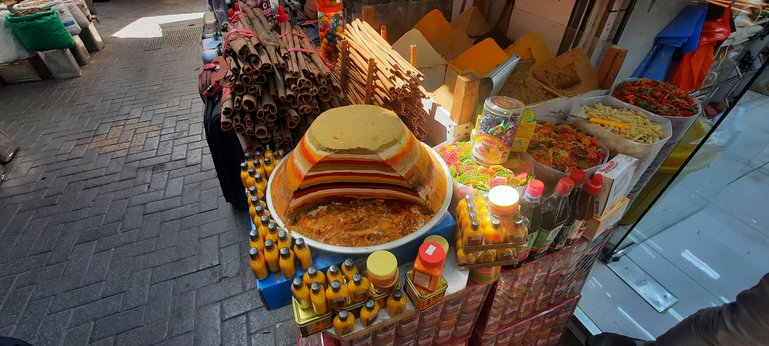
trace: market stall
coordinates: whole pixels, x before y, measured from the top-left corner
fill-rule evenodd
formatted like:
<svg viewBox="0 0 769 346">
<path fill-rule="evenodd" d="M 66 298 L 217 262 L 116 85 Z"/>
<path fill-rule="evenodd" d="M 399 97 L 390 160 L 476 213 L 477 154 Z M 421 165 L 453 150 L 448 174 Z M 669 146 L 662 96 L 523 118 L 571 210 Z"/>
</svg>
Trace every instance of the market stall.
<svg viewBox="0 0 769 346">
<path fill-rule="evenodd" d="M 617 51 L 605 60 L 607 72 L 595 69 L 579 48 L 555 57 L 533 33 L 503 51 L 493 40 L 473 46 L 449 60 L 440 60 L 450 68 L 430 80 L 454 84 L 440 96 L 425 89 L 426 66 L 418 64 L 423 48 L 434 57 L 440 43 L 424 22 L 442 19 L 431 12 L 392 47 L 382 35 L 388 32 L 355 18 L 344 25 L 340 2 L 332 1 L 317 15 L 321 40 L 314 47 L 306 30 L 291 23 L 281 7 L 273 21 L 260 9 L 241 3 L 231 11 L 231 27 L 223 42 L 223 58 L 213 64 L 228 72 L 218 83 L 222 88 L 222 129 L 238 133 L 246 155 L 240 171 L 252 223 L 249 231 L 250 263 L 262 301 L 269 310 L 292 305 L 299 344 L 384 345 L 557 344 L 578 301 L 589 270 L 637 190 L 659 166 L 699 110 L 695 101 L 672 85 L 644 80 L 620 81 L 610 92 L 600 87 L 612 83 L 622 59 Z M 471 59 L 487 49 L 501 52 L 495 59 L 480 61 Z M 471 27 L 458 25 L 455 35 L 467 35 Z M 510 74 L 522 60 L 521 71 Z M 535 85 L 536 94 L 524 92 Z M 467 133 L 455 131 L 461 124 Z M 528 52 L 524 59 L 515 52 Z"/>
</svg>

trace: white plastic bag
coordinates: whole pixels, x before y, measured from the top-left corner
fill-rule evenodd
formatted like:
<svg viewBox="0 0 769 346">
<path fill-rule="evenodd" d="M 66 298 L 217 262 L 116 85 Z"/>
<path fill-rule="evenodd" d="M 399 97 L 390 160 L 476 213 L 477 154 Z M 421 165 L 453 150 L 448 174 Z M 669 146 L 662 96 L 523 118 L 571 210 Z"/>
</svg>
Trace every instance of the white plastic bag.
<svg viewBox="0 0 769 346">
<path fill-rule="evenodd" d="M 31 56 L 31 55 L 20 43 L 13 34 L 13 33 L 10 27 L 6 26 L 5 16 L 11 13 L 6 10 L 0 10 L 0 63 L 7 63 L 22 59 L 25 59 Z"/>
<path fill-rule="evenodd" d="M 71 0 L 65 0 L 63 4 L 66 4 L 69 11 L 75 21 L 81 29 L 89 26 L 90 22 L 87 16 L 83 11 L 81 7 L 78 6 L 77 1 Z"/>
<path fill-rule="evenodd" d="M 598 103 L 616 108 L 625 108 L 637 111 L 643 114 L 651 120 L 661 126 L 664 136 L 661 140 L 651 144 L 640 143 L 629 140 L 597 124 L 590 123 L 582 119 L 575 119 L 573 123 L 578 128 L 595 137 L 610 150 L 610 156 L 614 156 L 621 153 L 638 159 L 639 163 L 630 186 L 635 186 L 645 171 L 656 157 L 660 150 L 671 137 L 672 133 L 672 129 L 670 121 L 660 116 L 648 112 L 638 107 L 627 104 L 610 96 L 601 96 L 603 97 L 585 98 L 575 98 L 571 113 L 576 115 L 582 113 L 582 105 L 594 105 Z"/>
<path fill-rule="evenodd" d="M 45 9 L 50 8 L 58 15 L 62 23 L 69 33 L 74 36 L 79 34 L 81 32 L 81 28 L 75 20 L 75 19 L 69 10 L 68 5 L 59 0 L 51 1 L 46 1 L 34 0 L 32 1 L 26 1 L 15 5 L 11 8 L 16 12 L 34 8 L 41 8 Z"/>
</svg>

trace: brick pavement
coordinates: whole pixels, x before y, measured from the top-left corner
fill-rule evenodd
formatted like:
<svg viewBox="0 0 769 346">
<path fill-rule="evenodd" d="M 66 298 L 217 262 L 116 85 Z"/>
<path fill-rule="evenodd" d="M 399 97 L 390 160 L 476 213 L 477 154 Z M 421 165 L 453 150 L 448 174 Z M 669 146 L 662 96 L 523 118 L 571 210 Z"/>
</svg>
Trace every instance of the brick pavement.
<svg viewBox="0 0 769 346">
<path fill-rule="evenodd" d="M 117 0 L 96 4 L 102 24 L 98 26 L 107 47 L 94 55 L 82 78 L 0 86 L 0 128 L 22 146 L 17 156 L 6 168 L 9 174 L 0 186 L 0 335 L 19 337 L 37 345 L 128 345 L 151 344 L 182 345 L 256 345 L 291 344 L 293 340 L 292 314 L 287 308 L 269 313 L 261 306 L 247 262 L 247 216 L 235 211 L 223 200 L 202 128 L 202 104 L 197 94 L 196 80 L 200 54 L 198 45 L 143 51 L 146 40 L 113 38 L 109 35 L 141 16 L 196 12 L 204 11 L 201 0 Z"/>
</svg>

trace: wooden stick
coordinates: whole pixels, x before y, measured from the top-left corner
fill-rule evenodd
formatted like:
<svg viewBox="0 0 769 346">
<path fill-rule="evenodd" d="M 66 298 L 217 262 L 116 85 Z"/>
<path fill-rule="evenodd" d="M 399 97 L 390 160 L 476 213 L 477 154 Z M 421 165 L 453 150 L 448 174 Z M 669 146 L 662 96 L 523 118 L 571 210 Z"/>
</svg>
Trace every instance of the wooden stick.
<svg viewBox="0 0 769 346">
<path fill-rule="evenodd" d="M 366 104 L 371 104 L 371 96 L 373 89 L 374 70 L 376 69 L 376 62 L 374 58 L 370 58 L 368 61 L 368 72 L 366 82 L 366 97 L 365 95 Z"/>
<path fill-rule="evenodd" d="M 413 44 L 411 45 L 410 46 L 410 64 L 415 67 L 417 66 L 416 47 L 417 46 Z"/>
</svg>

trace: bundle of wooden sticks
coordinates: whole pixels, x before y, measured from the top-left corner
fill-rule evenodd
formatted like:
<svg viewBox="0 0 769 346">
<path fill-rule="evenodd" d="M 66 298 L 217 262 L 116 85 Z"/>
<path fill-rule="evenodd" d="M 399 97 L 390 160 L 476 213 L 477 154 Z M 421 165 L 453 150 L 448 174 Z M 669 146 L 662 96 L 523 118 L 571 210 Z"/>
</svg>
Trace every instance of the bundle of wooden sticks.
<svg viewBox="0 0 769 346">
<path fill-rule="evenodd" d="M 357 19 L 345 26 L 345 37 L 340 43 L 340 58 L 334 70 L 334 78 L 352 103 L 361 104 L 374 104 L 391 110 L 400 116 L 403 121 L 417 138 L 424 141 L 426 134 L 423 125 L 428 114 L 424 109 L 420 99 L 425 98 L 424 89 L 419 85 L 424 75 L 402 57 L 367 23 Z"/>
<path fill-rule="evenodd" d="M 241 12 L 237 13 L 231 21 L 232 26 L 225 39 L 225 57 L 229 70 L 223 82 L 225 87 L 222 98 L 221 126 L 224 131 L 233 129 L 255 147 L 270 143 L 293 147 L 316 117 L 323 111 L 346 104 L 342 97 L 341 89 L 333 80 L 331 70 L 320 57 L 303 30 L 288 23 L 280 23 L 280 35 L 273 30 L 273 26 L 259 9 L 255 10 L 241 2 Z"/>
</svg>

